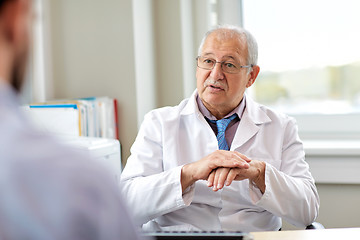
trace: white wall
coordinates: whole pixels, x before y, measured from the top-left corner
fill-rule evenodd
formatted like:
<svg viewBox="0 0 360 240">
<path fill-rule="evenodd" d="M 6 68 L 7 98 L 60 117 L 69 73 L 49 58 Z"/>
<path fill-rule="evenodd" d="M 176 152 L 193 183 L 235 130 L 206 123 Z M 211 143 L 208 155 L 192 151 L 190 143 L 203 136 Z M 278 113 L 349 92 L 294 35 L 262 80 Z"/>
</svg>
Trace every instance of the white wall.
<svg viewBox="0 0 360 240">
<path fill-rule="evenodd" d="M 360 227 L 360 185 L 356 184 L 317 184 L 318 192 L 320 196 L 320 212 L 317 221 L 323 224 L 327 228 L 339 228 L 356 227 Z M 297 228 L 284 221 L 283 226 L 283 230 L 296 230 Z"/>
<path fill-rule="evenodd" d="M 108 0 L 104 1 L 84 0 L 50 1 L 50 22 L 53 76 L 54 80 L 53 98 L 65 98 L 95 96 L 108 96 L 117 98 L 119 105 L 119 131 L 122 148 L 122 158 L 127 159 L 130 146 L 134 140 L 137 132 L 136 116 L 136 105 L 133 38 L 132 19 L 132 5 L 131 0 Z"/>
<path fill-rule="evenodd" d="M 137 111 L 139 107 L 136 100 L 145 101 L 143 97 L 136 94 L 142 94 L 143 90 L 138 92 L 136 87 L 146 87 L 146 82 L 154 80 L 144 78 L 146 72 L 142 74 L 141 79 L 136 78 L 134 35 L 134 22 L 139 16 L 133 16 L 132 0 L 107 0 L 107 2 L 79 0 L 74 1 L 68 0 L 49 1 L 50 14 L 51 56 L 53 81 L 52 98 L 64 98 L 94 96 L 108 96 L 117 98 L 119 102 L 120 141 L 122 146 L 122 158 L 124 164 L 130 153 L 130 148 L 137 134 L 137 122 L 142 122 L 143 114 Z M 155 93 L 155 107 L 159 107 L 178 104 L 184 97 L 183 69 L 180 0 L 152 0 L 153 31 L 154 51 Z M 207 26 L 198 22 L 194 28 L 194 41 L 197 46 L 200 40 L 198 36 L 203 34 Z M 191 3 L 191 8 L 196 4 L 196 11 L 202 12 L 201 17 L 206 15 L 203 10 L 207 3 L 205 0 L 201 0 Z M 189 61 L 193 62 L 193 72 L 195 72 L 196 49 L 193 49 L 193 55 L 189 54 Z M 193 75 L 193 82 L 187 83 L 186 87 L 195 89 L 196 85 L 195 74 Z M 146 67 L 140 66 L 140 71 L 146 71 Z M 136 57 L 142 56 L 138 52 Z M 150 41 L 148 38 L 141 41 Z M 144 57 L 149 52 L 144 52 Z"/>
<path fill-rule="evenodd" d="M 360 227 L 360 185 L 356 184 L 319 184 L 317 185 L 321 200 L 320 214 L 318 220 L 318 221 L 324 224 L 327 228 L 351 227 Z"/>
</svg>

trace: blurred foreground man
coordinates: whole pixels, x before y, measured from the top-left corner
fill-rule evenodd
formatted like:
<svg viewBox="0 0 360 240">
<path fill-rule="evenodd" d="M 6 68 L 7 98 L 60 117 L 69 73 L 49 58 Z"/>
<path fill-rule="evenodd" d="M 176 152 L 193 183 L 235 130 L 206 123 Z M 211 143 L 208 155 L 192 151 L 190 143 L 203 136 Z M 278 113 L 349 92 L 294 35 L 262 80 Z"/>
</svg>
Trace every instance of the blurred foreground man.
<svg viewBox="0 0 360 240">
<path fill-rule="evenodd" d="M 17 95 L 23 85 L 24 75 L 29 48 L 30 30 L 32 19 L 32 0 L 0 0 L 0 193 L 0 239 L 22 240 L 27 239 L 39 240 L 62 239 L 84 239 L 88 240 L 103 239 L 139 239 L 120 196 L 118 187 L 112 178 L 99 166 L 88 157 L 59 144 L 52 138 L 34 130 L 26 120 L 19 108 Z"/>
<path fill-rule="evenodd" d="M 221 26 L 208 32 L 201 43 L 197 59 L 197 88 L 190 98 L 182 101 L 178 106 L 156 109 L 146 115 L 131 150 L 131 155 L 121 176 L 124 193 L 134 209 L 137 223 L 147 230 L 230 230 L 254 231 L 277 230 L 282 226 L 281 217 L 299 227 L 304 227 L 312 223 L 317 216 L 319 208 L 319 197 L 308 165 L 305 161 L 303 146 L 298 136 L 297 126 L 294 119 L 283 114 L 278 113 L 253 101 L 245 92 L 255 81 L 260 69 L 257 65 L 257 43 L 249 32 L 236 26 Z"/>
</svg>

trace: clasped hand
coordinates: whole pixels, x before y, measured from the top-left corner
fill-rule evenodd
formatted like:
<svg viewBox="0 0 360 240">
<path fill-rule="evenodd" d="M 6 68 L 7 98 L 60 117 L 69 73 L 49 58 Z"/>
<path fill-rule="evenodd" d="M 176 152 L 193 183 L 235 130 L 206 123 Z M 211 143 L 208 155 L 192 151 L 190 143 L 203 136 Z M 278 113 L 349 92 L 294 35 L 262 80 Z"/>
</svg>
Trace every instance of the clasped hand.
<svg viewBox="0 0 360 240">
<path fill-rule="evenodd" d="M 209 187 L 213 187 L 213 191 L 217 191 L 225 186 L 229 186 L 234 180 L 240 181 L 241 180 L 248 179 L 252 181 L 260 188 L 261 192 L 265 192 L 265 163 L 256 160 L 252 160 L 240 153 L 235 151 L 230 151 L 218 150 L 196 162 L 185 165 L 182 169 L 181 180 L 183 191 L 189 186 L 198 180 L 207 180 Z"/>
</svg>

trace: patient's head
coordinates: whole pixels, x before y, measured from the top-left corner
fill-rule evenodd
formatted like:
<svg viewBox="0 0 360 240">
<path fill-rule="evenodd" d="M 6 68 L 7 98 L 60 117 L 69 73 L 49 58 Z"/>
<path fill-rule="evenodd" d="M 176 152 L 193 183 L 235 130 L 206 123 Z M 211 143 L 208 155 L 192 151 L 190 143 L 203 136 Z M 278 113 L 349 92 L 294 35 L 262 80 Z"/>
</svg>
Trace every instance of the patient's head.
<svg viewBox="0 0 360 240">
<path fill-rule="evenodd" d="M 27 64 L 30 41 L 32 16 L 33 16 L 32 9 L 32 0 L 0 0 L 0 41 L 1 61 L 0 78 L 13 86 L 16 91 L 20 91 L 24 81 L 24 77 Z"/>
</svg>

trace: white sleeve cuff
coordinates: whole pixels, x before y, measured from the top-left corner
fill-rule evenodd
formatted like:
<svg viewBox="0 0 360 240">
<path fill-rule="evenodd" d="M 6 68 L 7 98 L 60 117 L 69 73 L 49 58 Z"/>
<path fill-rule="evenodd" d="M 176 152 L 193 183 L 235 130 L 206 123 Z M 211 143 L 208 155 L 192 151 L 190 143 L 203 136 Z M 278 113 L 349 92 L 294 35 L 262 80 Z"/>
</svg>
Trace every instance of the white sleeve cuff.
<svg viewBox="0 0 360 240">
<path fill-rule="evenodd" d="M 260 200 L 265 199 L 263 198 L 267 195 L 268 189 L 268 185 L 269 179 L 268 181 L 269 173 L 269 168 L 268 163 L 264 163 L 266 164 L 265 169 L 265 184 L 266 188 L 265 189 L 265 193 L 262 193 L 260 190 L 256 185 L 256 184 L 251 181 L 249 181 L 249 192 L 251 200 L 252 200 L 253 204 L 257 205 L 258 204 Z"/>
<path fill-rule="evenodd" d="M 178 175 L 178 180 L 177 180 L 179 187 L 178 185 L 179 193 L 177 198 L 177 202 L 181 205 L 189 206 L 191 203 L 193 199 L 195 190 L 195 184 L 193 184 L 188 187 L 182 193 L 181 178 L 181 170 L 183 166 L 178 166 L 175 171 L 178 171 L 177 177 Z"/>
</svg>

